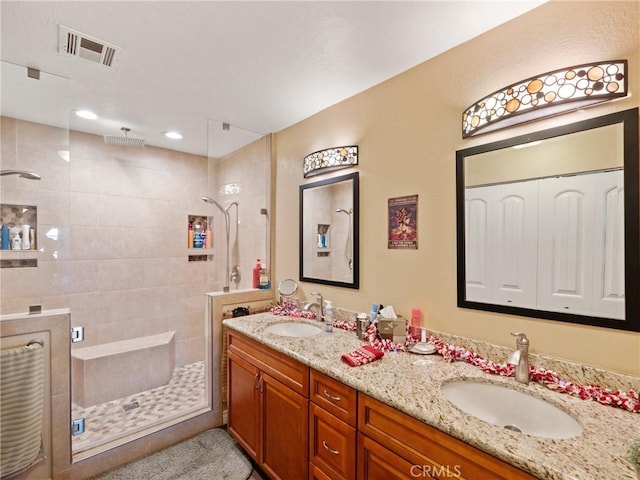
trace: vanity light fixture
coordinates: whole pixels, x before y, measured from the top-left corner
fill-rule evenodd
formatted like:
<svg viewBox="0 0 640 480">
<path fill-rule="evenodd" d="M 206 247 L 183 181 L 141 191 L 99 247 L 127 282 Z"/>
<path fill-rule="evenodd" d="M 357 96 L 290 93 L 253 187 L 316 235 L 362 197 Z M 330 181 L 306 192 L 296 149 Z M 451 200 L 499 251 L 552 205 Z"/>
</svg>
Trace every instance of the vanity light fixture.
<svg viewBox="0 0 640 480">
<path fill-rule="evenodd" d="M 485 133 L 509 126 L 589 106 L 606 101 L 626 96 L 628 91 L 627 76 L 627 60 L 612 60 L 574 66 L 544 73 L 510 85 L 485 97 L 465 110 L 462 117 L 462 137 L 466 138 L 481 133 Z"/>
<path fill-rule="evenodd" d="M 304 178 L 314 176 L 319 174 L 353 166 L 358 165 L 358 146 L 344 146 L 326 149 L 309 154 L 304 158 L 303 165 L 303 172 Z"/>
<path fill-rule="evenodd" d="M 74 113 L 79 117 L 85 119 L 91 120 L 95 120 L 99 117 L 96 114 L 88 110 L 78 110 Z"/>
<path fill-rule="evenodd" d="M 183 138 L 183 135 L 176 131 L 167 131 L 163 132 L 163 135 L 168 138 L 178 140 Z"/>
</svg>

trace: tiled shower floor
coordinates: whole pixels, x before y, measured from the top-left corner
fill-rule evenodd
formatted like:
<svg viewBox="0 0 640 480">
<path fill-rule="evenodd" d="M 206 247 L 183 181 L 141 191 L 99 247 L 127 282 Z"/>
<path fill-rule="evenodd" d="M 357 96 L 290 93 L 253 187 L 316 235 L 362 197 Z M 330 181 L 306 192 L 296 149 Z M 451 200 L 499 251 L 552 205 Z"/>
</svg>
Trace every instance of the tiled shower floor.
<svg viewBox="0 0 640 480">
<path fill-rule="evenodd" d="M 204 362 L 199 362 L 174 369 L 173 376 L 167 385 L 109 402 L 85 408 L 72 404 L 72 419 L 85 417 L 85 433 L 72 437 L 72 450 L 74 454 L 86 450 L 131 434 L 141 429 L 152 426 L 174 416 L 205 405 L 207 401 L 205 394 Z M 124 406 L 137 402 L 139 407 L 125 411 Z"/>
</svg>

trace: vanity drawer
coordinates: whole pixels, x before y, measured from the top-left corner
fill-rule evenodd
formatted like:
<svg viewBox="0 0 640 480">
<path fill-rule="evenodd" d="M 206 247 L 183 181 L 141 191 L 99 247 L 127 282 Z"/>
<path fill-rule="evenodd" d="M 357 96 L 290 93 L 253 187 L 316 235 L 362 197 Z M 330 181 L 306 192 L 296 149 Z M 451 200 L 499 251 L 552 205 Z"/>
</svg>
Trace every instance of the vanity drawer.
<svg viewBox="0 0 640 480">
<path fill-rule="evenodd" d="M 358 431 L 415 465 L 430 465 L 432 469 L 441 469 L 459 474 L 457 478 L 469 480 L 483 479 L 500 480 L 536 480 L 534 477 L 482 451 L 374 399 L 361 393 L 358 397 L 359 406 Z"/>
<path fill-rule="evenodd" d="M 356 429 L 335 417 L 316 405 L 309 403 L 309 431 L 310 435 L 309 448 L 309 461 L 334 480 L 349 480 L 355 478 L 356 468 Z"/>
<path fill-rule="evenodd" d="M 340 382 L 312 369 L 310 375 L 310 400 L 343 421 L 356 428 L 357 420 L 357 391 L 354 389 L 345 385 Z"/>
<path fill-rule="evenodd" d="M 232 330 L 228 330 L 228 351 L 233 352 L 241 356 L 247 361 L 288 387 L 307 398 L 309 395 L 309 368 L 297 361 L 264 345 Z"/>
</svg>

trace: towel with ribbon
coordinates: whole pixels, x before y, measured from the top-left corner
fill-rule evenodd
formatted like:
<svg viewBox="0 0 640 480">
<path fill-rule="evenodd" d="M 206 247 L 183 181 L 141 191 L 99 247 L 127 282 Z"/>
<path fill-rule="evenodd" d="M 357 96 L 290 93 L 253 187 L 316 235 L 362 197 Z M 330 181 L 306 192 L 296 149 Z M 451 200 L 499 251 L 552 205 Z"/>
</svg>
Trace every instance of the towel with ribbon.
<svg viewBox="0 0 640 480">
<path fill-rule="evenodd" d="M 358 366 L 366 364 L 379 359 L 384 356 L 384 352 L 374 347 L 367 345 L 365 345 L 352 352 L 341 356 L 341 360 L 351 366 Z"/>
</svg>

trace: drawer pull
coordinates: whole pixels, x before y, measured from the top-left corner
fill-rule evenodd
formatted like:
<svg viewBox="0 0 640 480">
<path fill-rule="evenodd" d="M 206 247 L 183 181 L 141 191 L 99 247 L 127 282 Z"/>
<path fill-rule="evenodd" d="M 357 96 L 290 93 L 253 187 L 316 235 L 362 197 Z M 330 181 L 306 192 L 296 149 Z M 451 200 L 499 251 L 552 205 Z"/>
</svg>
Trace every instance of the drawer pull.
<svg viewBox="0 0 640 480">
<path fill-rule="evenodd" d="M 333 401 L 337 402 L 341 400 L 341 399 L 342 398 L 333 396 L 325 389 L 323 393 L 325 397 Z"/>
<path fill-rule="evenodd" d="M 322 444 L 325 449 L 326 450 L 330 453 L 335 455 L 339 455 L 340 453 L 339 451 L 331 449 L 327 444 L 326 441 L 323 441 Z"/>
</svg>

